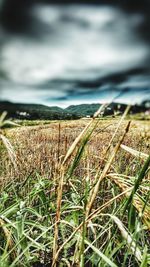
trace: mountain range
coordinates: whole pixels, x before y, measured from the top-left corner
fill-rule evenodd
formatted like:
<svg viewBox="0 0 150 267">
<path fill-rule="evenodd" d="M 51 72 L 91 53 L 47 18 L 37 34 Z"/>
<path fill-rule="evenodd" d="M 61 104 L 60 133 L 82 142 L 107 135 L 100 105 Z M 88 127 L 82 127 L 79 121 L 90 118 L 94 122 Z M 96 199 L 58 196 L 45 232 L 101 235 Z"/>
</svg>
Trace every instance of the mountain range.
<svg viewBox="0 0 150 267">
<path fill-rule="evenodd" d="M 38 119 L 51 120 L 59 120 L 78 119 L 84 117 L 92 117 L 95 112 L 97 111 L 100 106 L 100 104 L 88 104 L 72 105 L 64 109 L 56 106 L 51 106 L 51 107 L 43 105 L 37 104 L 26 104 L 14 103 L 3 101 L 4 102 L 0 102 L 0 113 L 4 112 L 2 111 L 7 111 L 7 116 L 12 118 L 21 119 L 27 119 L 34 120 Z M 107 109 L 105 111 L 103 115 L 105 116 L 110 115 L 117 115 L 122 114 L 125 109 L 127 105 L 125 104 L 115 103 L 111 103 Z M 146 101 L 140 105 L 135 105 L 131 107 L 130 112 L 131 113 L 133 114 L 143 112 L 150 108 L 150 101 Z"/>
</svg>

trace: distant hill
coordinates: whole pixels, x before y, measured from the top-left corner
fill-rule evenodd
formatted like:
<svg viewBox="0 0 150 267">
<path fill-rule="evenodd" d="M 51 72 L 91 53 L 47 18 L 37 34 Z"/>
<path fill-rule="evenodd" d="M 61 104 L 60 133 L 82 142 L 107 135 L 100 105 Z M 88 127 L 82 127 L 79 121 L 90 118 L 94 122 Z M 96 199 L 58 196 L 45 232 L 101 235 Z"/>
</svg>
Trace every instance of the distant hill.
<svg viewBox="0 0 150 267">
<path fill-rule="evenodd" d="M 79 116 L 73 113 L 73 114 L 68 111 L 56 106 L 49 107 L 49 106 L 42 105 L 36 104 L 19 104 L 8 102 L 0 102 L 0 113 L 4 112 L 2 111 L 7 111 L 8 115 L 8 117 L 19 119 L 25 119 L 36 120 L 40 119 L 47 120 L 56 120 L 73 119 L 77 119 L 80 117 Z"/>
<path fill-rule="evenodd" d="M 142 106 L 146 107 L 146 109 L 150 109 L 150 100 L 146 100 L 142 102 Z"/>
<path fill-rule="evenodd" d="M 4 112 L 2 111 L 7 111 L 8 115 L 8 117 L 19 119 L 40 120 L 40 119 L 47 120 L 57 120 L 72 119 L 76 119 L 84 117 L 92 117 L 95 112 L 97 111 L 100 106 L 100 104 L 90 104 L 72 105 L 68 107 L 65 109 L 59 108 L 61 107 L 53 106 L 49 107 L 49 106 L 34 104 L 16 104 L 9 102 L 0 102 L 0 113 Z M 103 115 L 105 116 L 110 115 L 118 115 L 123 113 L 127 105 L 126 104 L 112 103 L 107 108 L 104 113 Z M 148 108 L 149 110 L 150 105 L 149 101 L 145 101 L 142 105 L 135 105 L 131 107 L 130 114 L 140 113 L 141 112 L 145 112 Z"/>
<path fill-rule="evenodd" d="M 66 108 L 65 110 L 72 113 L 77 114 L 82 117 L 88 116 L 92 116 L 98 109 L 100 106 L 100 104 L 82 104 L 78 105 L 72 105 Z"/>
<path fill-rule="evenodd" d="M 82 117 L 89 116 L 91 117 L 98 109 L 101 106 L 98 104 L 83 104 L 79 105 L 72 105 L 66 108 L 67 111 L 72 113 L 77 114 Z M 104 116 L 108 115 L 121 114 L 123 113 L 127 106 L 126 104 L 115 103 L 111 103 L 105 111 L 104 114 Z M 135 105 L 131 107 L 130 113 L 133 114 L 146 111 L 146 107 L 144 104 L 139 106 L 137 105 Z"/>
</svg>

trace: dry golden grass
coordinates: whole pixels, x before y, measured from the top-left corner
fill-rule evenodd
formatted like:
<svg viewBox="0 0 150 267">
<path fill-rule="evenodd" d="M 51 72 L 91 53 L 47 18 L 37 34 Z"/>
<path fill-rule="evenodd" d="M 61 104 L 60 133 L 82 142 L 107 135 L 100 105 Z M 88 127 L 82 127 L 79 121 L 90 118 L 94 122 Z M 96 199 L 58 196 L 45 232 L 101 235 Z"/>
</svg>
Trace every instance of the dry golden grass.
<svg viewBox="0 0 150 267">
<path fill-rule="evenodd" d="M 59 162 L 63 160 L 69 147 L 75 139 L 89 122 L 83 119 L 76 121 L 71 121 L 53 122 L 48 125 L 44 125 L 13 128 L 5 130 L 5 134 L 9 139 L 15 151 L 17 159 L 17 170 L 15 170 L 13 165 L 9 158 L 7 151 L 1 145 L 2 153 L 2 159 L 0 163 L 0 183 L 2 184 L 9 181 L 11 179 L 19 179 L 20 181 L 30 175 L 34 176 L 37 173 L 52 179 L 58 171 L 59 166 Z M 98 165 L 105 166 L 104 158 L 103 156 L 117 126 L 118 119 L 113 119 L 111 120 L 100 120 L 98 126 L 95 130 L 86 147 L 84 155 L 76 171 L 78 175 L 83 176 L 87 170 L 87 165 L 91 174 Z M 147 121 L 132 121 L 131 124 L 130 129 L 125 138 L 123 144 L 144 153 L 148 153 L 150 144 L 150 123 Z M 121 149 L 117 155 L 116 164 L 113 165 L 114 169 L 123 173 L 127 168 L 128 164 L 130 164 L 130 175 L 135 174 L 135 161 L 136 161 L 135 157 Z M 114 141 L 114 147 L 117 142 L 118 138 L 123 132 L 127 121 L 124 121 Z"/>
</svg>

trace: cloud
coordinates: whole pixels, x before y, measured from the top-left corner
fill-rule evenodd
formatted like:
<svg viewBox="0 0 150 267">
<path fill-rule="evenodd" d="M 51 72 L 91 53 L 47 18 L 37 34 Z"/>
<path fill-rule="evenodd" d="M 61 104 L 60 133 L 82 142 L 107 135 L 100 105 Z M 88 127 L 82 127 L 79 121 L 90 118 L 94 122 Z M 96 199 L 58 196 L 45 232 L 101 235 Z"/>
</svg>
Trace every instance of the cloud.
<svg viewBox="0 0 150 267">
<path fill-rule="evenodd" d="M 35 6 L 32 10 L 33 22 L 31 27 L 38 29 L 38 35 L 34 40 L 28 36 L 7 35 L 7 39 L 4 38 L 1 54 L 1 67 L 3 72 L 7 74 L 7 80 L 1 79 L 0 83 L 2 90 L 1 99 L 6 99 L 19 102 L 25 101 L 30 102 L 52 103 L 56 101 L 61 104 L 65 102 L 78 101 L 84 101 L 90 99 L 94 102 L 99 96 L 99 99 L 114 98 L 119 95 L 124 99 L 131 96 L 132 91 L 136 99 L 136 89 L 138 102 L 141 93 L 141 99 L 149 93 L 149 76 L 150 72 L 149 57 L 149 46 L 139 35 L 137 29 L 143 25 L 145 19 L 143 11 L 130 14 L 115 6 L 90 6 L 68 5 L 64 7 L 45 5 L 41 4 Z"/>
</svg>

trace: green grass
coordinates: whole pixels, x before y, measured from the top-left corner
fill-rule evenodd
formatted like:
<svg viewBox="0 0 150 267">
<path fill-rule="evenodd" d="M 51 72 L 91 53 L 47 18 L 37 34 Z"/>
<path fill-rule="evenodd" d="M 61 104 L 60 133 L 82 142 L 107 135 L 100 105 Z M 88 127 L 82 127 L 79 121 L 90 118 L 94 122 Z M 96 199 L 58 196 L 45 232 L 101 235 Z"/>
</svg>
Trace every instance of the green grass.
<svg viewBox="0 0 150 267">
<path fill-rule="evenodd" d="M 13 122 L 17 124 L 16 126 L 33 126 L 44 125 L 49 124 L 53 122 L 52 120 L 13 120 Z M 15 126 L 15 125 L 6 124 L 5 127 L 6 128 L 10 128 Z"/>
</svg>

